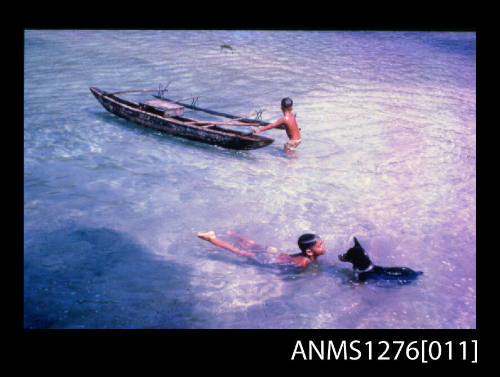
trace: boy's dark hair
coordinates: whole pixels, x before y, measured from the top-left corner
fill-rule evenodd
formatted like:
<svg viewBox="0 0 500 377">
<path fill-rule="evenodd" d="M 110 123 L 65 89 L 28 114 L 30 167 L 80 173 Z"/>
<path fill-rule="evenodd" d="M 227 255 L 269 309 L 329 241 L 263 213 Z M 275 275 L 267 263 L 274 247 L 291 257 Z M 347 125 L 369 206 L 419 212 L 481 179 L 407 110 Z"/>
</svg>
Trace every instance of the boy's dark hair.
<svg viewBox="0 0 500 377">
<path fill-rule="evenodd" d="M 292 99 L 288 97 L 282 99 L 281 104 L 282 108 L 288 109 L 288 108 L 292 107 L 293 103 Z"/>
<path fill-rule="evenodd" d="M 319 238 L 319 236 L 309 233 L 307 233 L 302 235 L 298 238 L 298 245 L 303 254 L 306 250 L 311 248 Z"/>
</svg>

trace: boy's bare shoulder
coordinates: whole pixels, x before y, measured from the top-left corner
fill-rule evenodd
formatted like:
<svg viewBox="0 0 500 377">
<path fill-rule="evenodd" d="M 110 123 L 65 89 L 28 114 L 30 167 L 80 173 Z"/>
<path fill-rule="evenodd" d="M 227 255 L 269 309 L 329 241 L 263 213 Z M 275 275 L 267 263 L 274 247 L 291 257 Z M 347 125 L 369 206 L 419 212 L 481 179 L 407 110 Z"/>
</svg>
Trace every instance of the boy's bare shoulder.
<svg viewBox="0 0 500 377">
<path fill-rule="evenodd" d="M 296 118 L 295 114 L 291 113 L 287 113 L 283 118 L 284 119 L 286 123 L 292 124 L 296 124 Z"/>
</svg>

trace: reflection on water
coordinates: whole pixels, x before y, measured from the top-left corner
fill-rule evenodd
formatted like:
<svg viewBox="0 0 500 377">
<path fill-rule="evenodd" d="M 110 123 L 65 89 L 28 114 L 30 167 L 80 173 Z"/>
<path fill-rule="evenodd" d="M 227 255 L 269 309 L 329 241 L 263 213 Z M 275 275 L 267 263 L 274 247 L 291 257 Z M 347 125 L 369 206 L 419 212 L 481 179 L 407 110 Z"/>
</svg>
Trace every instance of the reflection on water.
<svg viewBox="0 0 500 377">
<path fill-rule="evenodd" d="M 475 33 L 402 33 L 250 31 L 67 31 L 29 30 L 25 32 L 24 133 L 25 327 L 287 328 L 475 328 L 475 179 Z M 232 151 L 162 134 L 118 118 L 106 112 L 87 89 L 93 85 L 105 90 L 154 89 L 171 81 L 168 96 L 178 98 L 200 95 L 199 106 L 238 115 L 265 108 L 262 119 L 274 122 L 280 115 L 280 99 L 291 96 L 303 139 L 295 158 L 288 158 L 282 151 L 287 135 L 278 129 L 265 132 L 276 141 L 267 148 L 251 151 Z M 212 229 L 223 235 L 229 229 L 289 252 L 297 252 L 296 239 L 304 232 L 317 232 L 324 238 L 328 251 L 315 265 L 302 272 L 258 266 L 198 239 L 195 233 Z M 350 246 L 356 235 L 377 265 L 404 265 L 426 273 L 414 284 L 394 289 L 353 283 L 348 265 L 335 259 Z M 233 51 L 220 50 L 222 43 L 231 44 Z"/>
</svg>

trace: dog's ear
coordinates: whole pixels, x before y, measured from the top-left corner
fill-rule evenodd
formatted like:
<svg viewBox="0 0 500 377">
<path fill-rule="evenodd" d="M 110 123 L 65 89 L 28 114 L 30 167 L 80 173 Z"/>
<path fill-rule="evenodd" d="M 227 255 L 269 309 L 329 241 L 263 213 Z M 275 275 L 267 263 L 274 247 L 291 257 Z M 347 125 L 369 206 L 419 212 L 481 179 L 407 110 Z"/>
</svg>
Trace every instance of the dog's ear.
<svg viewBox="0 0 500 377">
<path fill-rule="evenodd" d="M 361 248 L 361 246 L 356 237 L 354 237 L 354 247 L 358 247 Z"/>
</svg>

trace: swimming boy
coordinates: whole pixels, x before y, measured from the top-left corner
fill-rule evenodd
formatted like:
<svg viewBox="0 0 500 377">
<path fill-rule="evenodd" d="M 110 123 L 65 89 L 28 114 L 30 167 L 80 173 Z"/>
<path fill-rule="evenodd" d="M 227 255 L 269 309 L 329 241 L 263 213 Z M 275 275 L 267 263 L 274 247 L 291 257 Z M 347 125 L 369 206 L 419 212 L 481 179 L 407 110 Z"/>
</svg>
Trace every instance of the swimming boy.
<svg viewBox="0 0 500 377">
<path fill-rule="evenodd" d="M 282 99 L 281 104 L 281 108 L 284 116 L 275 122 L 270 124 L 253 130 L 252 133 L 257 133 L 273 128 L 277 127 L 283 124 L 285 125 L 286 133 L 290 140 L 284 145 L 284 151 L 287 152 L 295 150 L 301 141 L 301 137 L 300 130 L 297 123 L 296 118 L 294 114 L 292 114 L 293 106 L 293 102 L 291 98 L 286 97 Z"/>
<path fill-rule="evenodd" d="M 205 233 L 198 233 L 198 237 L 208 241 L 215 245 L 226 249 L 239 255 L 254 259 L 260 263 L 264 258 L 266 263 L 273 263 L 281 265 L 293 265 L 297 267 L 304 268 L 317 259 L 318 256 L 322 255 L 326 252 L 326 248 L 323 242 L 319 236 L 312 234 L 304 234 L 298 238 L 298 245 L 301 251 L 300 253 L 291 255 L 284 253 L 279 253 L 277 249 L 272 247 L 266 248 L 243 236 L 230 232 L 227 233 L 237 239 L 237 242 L 243 249 L 238 248 L 228 243 L 217 238 L 214 231 L 210 231 Z"/>
</svg>

